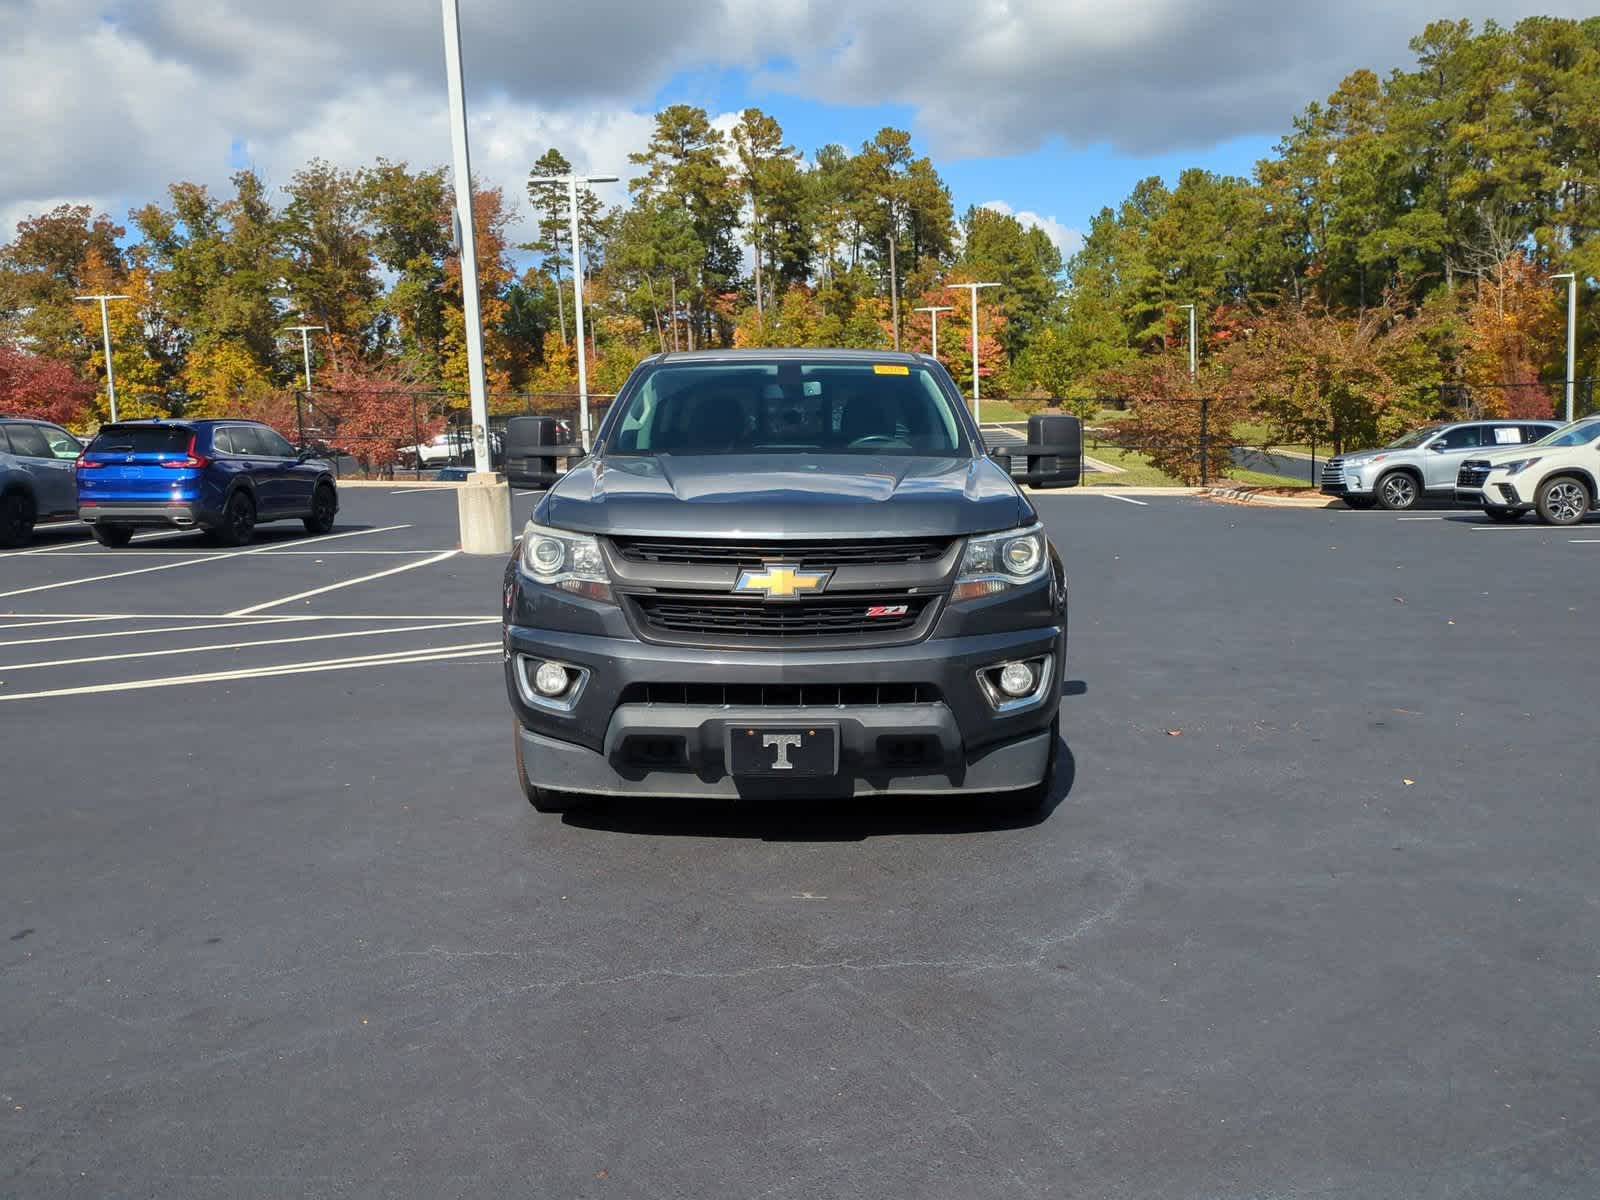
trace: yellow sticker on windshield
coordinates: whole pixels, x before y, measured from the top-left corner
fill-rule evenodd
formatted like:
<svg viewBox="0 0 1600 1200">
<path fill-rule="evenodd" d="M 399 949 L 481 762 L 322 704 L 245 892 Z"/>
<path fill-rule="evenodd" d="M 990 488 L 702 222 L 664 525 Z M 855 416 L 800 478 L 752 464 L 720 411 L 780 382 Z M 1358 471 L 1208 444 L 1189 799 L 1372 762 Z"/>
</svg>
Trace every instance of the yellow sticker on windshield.
<svg viewBox="0 0 1600 1200">
<path fill-rule="evenodd" d="M 907 365 L 889 364 L 875 364 L 873 369 L 875 374 L 882 375 L 897 375 L 904 376 L 909 375 L 909 369 Z"/>
</svg>

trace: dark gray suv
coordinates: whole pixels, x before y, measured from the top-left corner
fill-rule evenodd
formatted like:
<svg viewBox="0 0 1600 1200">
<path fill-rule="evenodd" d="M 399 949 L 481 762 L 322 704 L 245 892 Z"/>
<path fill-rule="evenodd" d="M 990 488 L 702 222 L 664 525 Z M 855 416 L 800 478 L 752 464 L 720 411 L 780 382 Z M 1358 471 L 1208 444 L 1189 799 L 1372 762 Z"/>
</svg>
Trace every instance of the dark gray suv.
<svg viewBox="0 0 1600 1200">
<path fill-rule="evenodd" d="M 19 418 L 0 418 L 0 547 L 11 548 L 28 543 L 36 522 L 77 517 L 75 465 L 83 446 L 73 434 L 48 421 Z"/>
</svg>

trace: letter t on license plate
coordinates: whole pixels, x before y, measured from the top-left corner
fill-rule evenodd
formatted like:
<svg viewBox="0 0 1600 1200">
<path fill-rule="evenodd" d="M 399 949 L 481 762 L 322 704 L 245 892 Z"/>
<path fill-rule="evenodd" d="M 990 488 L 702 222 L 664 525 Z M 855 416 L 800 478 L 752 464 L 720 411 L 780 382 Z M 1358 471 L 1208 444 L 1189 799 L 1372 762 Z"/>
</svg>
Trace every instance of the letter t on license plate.
<svg viewBox="0 0 1600 1200">
<path fill-rule="evenodd" d="M 729 729 L 729 770 L 735 776 L 761 776 L 775 779 L 829 776 L 838 773 L 838 735 L 836 726 L 820 724 L 768 726 L 733 725 Z"/>
</svg>

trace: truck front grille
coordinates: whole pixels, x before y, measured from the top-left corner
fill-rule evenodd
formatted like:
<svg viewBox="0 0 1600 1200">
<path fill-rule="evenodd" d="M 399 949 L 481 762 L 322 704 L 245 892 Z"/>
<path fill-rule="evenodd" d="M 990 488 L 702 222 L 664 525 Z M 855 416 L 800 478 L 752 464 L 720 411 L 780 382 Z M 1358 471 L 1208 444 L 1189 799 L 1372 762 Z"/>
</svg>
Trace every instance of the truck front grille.
<svg viewBox="0 0 1600 1200">
<path fill-rule="evenodd" d="M 611 542 L 617 554 L 626 561 L 677 565 L 758 566 L 765 562 L 797 562 L 808 567 L 835 567 L 849 565 L 886 565 L 937 561 L 948 551 L 952 538 L 933 538 L 768 540 L 682 539 L 639 537 L 612 537 Z"/>
<path fill-rule="evenodd" d="M 929 594 L 839 595 L 775 602 L 744 597 L 678 593 L 653 593 L 629 595 L 645 634 L 712 639 L 716 644 L 745 644 L 777 639 L 781 641 L 835 637 L 874 640 L 914 630 L 937 597 Z"/>
<path fill-rule="evenodd" d="M 641 682 L 628 685 L 621 693 L 619 704 L 641 703 L 646 704 L 749 707 L 859 707 L 887 705 L 936 703 L 943 699 L 938 688 L 927 683 L 860 683 L 748 684 Z"/>
<path fill-rule="evenodd" d="M 1458 487 L 1466 489 L 1480 489 L 1485 485 L 1491 469 L 1489 462 L 1482 460 L 1467 460 L 1459 470 L 1456 483 Z"/>
</svg>

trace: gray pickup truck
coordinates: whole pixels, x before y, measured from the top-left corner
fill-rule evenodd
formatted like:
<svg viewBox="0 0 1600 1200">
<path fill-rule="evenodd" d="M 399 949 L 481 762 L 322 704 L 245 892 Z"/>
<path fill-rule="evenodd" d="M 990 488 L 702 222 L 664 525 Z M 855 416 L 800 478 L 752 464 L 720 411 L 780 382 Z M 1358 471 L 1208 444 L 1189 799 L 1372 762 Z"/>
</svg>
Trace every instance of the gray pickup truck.
<svg viewBox="0 0 1600 1200">
<path fill-rule="evenodd" d="M 1431 425 L 1412 432 L 1379 449 L 1347 453 L 1329 460 L 1321 474 L 1321 492 L 1342 498 L 1350 508 L 1366 509 L 1378 505 L 1394 512 L 1413 508 L 1425 498 L 1453 500 L 1458 472 L 1467 457 L 1481 455 L 1485 450 L 1508 449 L 1540 440 L 1561 426 L 1556 420 L 1520 419 L 1489 419 Z"/>
<path fill-rule="evenodd" d="M 38 521 L 77 518 L 75 464 L 83 447 L 71 433 L 52 423 L 40 420 L 0 417 L 0 548 L 12 548 L 27 544 Z"/>
<path fill-rule="evenodd" d="M 1031 500 L 984 443 L 945 368 L 930 357 L 882 352 L 753 350 L 670 354 L 644 360 L 611 406 L 589 453 L 541 499 L 505 572 L 505 679 L 514 715 L 517 780 L 536 809 L 559 812 L 599 796 L 767 798 L 950 793 L 1004 798 L 1006 808 L 1036 809 L 1048 794 L 1058 755 L 1058 712 L 1067 640 L 1066 570 Z M 1077 460 L 1027 472 L 1038 483 L 1069 486 L 1079 479 Z"/>
</svg>

